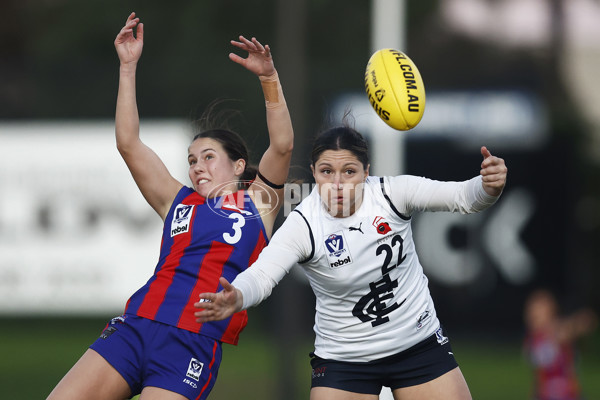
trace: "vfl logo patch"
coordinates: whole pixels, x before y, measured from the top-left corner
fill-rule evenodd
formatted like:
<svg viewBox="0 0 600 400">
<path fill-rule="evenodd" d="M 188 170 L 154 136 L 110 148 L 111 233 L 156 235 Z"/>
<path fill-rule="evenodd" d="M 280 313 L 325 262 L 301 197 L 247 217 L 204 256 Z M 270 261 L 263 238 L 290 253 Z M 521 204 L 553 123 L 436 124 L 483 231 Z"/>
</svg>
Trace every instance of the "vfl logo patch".
<svg viewBox="0 0 600 400">
<path fill-rule="evenodd" d="M 189 205 L 179 204 L 174 211 L 173 218 L 171 225 L 171 237 L 184 233 L 189 231 L 190 221 L 193 211 L 194 205 Z"/>
<path fill-rule="evenodd" d="M 187 372 L 186 377 L 199 381 L 200 377 L 203 367 L 203 363 L 194 358 L 191 358 L 188 368 Z"/>
<path fill-rule="evenodd" d="M 349 250 L 345 246 L 345 238 L 342 231 L 328 235 L 324 243 L 326 248 L 327 254 L 331 268 L 335 268 L 339 267 L 343 265 L 352 263 L 352 259 Z M 346 257 L 341 257 L 343 255 Z"/>
<path fill-rule="evenodd" d="M 436 336 L 437 342 L 441 345 L 447 344 L 449 340 L 448 337 L 444 336 L 443 333 L 442 328 L 440 328 L 435 332 Z"/>
</svg>

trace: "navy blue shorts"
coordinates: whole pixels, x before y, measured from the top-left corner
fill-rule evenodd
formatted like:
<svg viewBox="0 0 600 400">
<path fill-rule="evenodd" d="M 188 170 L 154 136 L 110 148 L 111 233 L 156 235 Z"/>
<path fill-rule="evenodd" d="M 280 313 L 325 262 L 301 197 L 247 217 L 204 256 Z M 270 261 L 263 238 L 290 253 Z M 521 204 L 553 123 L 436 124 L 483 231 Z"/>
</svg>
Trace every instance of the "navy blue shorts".
<svg viewBox="0 0 600 400">
<path fill-rule="evenodd" d="M 328 387 L 356 393 L 369 394 L 375 395 L 380 393 L 383 386 L 393 389 L 417 385 L 428 382 L 450 371 L 458 366 L 453 354 L 448 338 L 444 336 L 441 327 L 434 335 L 406 350 L 394 355 L 370 362 L 347 362 L 323 359 L 311 353 L 312 377 L 312 387 Z"/>
<path fill-rule="evenodd" d="M 153 386 L 175 392 L 194 400 L 206 399 L 215 383 L 222 356 L 221 343 L 205 336 L 158 322 L 132 315 L 125 315 L 111 319 L 100 336 L 90 347 L 108 361 L 128 383 L 132 392 L 132 397 L 140 393 L 145 386 Z"/>
</svg>

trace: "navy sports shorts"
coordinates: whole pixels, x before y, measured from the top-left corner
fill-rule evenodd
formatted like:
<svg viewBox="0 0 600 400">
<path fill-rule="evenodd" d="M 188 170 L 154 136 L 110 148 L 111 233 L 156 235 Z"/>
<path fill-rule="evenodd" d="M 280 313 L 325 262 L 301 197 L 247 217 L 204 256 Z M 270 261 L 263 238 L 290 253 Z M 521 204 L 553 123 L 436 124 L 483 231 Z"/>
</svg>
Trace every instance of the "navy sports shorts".
<svg viewBox="0 0 600 400">
<path fill-rule="evenodd" d="M 97 352 L 111 364 L 129 384 L 133 396 L 138 395 L 145 386 L 152 386 L 176 392 L 190 399 L 206 399 L 215 383 L 222 356 L 221 343 L 205 336 L 158 322 L 132 315 L 125 315 L 111 319 L 100 336 L 90 347 Z"/>
<path fill-rule="evenodd" d="M 379 394 L 383 386 L 389 387 L 393 390 L 398 388 L 412 386 L 428 382 L 450 371 L 458 366 L 453 354 L 448 338 L 444 336 L 441 327 L 435 334 L 410 348 L 397 354 L 369 362 L 347 362 L 323 359 L 311 353 L 312 377 L 312 387 L 329 387 L 356 393 L 369 394 Z"/>
</svg>

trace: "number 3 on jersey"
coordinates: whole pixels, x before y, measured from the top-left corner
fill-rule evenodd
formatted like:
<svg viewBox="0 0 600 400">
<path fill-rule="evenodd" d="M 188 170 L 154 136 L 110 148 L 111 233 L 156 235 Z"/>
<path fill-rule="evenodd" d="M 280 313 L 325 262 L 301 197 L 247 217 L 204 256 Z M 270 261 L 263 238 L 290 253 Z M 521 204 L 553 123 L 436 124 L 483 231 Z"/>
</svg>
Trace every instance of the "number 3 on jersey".
<svg viewBox="0 0 600 400">
<path fill-rule="evenodd" d="M 242 233 L 241 229 L 245 224 L 245 219 L 243 215 L 238 213 L 231 213 L 228 217 L 235 220 L 232 225 L 233 235 L 228 232 L 223 233 L 223 239 L 229 244 L 233 244 L 237 243 L 241 239 Z"/>
</svg>

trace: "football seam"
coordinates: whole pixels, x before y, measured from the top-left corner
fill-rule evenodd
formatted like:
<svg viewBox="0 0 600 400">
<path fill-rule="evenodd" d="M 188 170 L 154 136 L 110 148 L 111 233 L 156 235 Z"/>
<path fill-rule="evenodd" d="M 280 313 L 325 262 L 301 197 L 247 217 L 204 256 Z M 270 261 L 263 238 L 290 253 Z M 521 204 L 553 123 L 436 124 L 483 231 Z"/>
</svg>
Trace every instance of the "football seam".
<svg viewBox="0 0 600 400">
<path fill-rule="evenodd" d="M 397 109 L 402 117 L 404 124 L 403 129 L 410 128 L 401 106 L 398 102 L 398 98 L 388 70 L 388 66 L 386 62 L 386 58 L 384 56 L 383 51 L 380 55 L 382 59 L 382 64 L 385 70 L 385 73 L 391 90 L 393 95 L 393 99 Z M 391 52 L 388 48 L 387 53 Z"/>
</svg>

